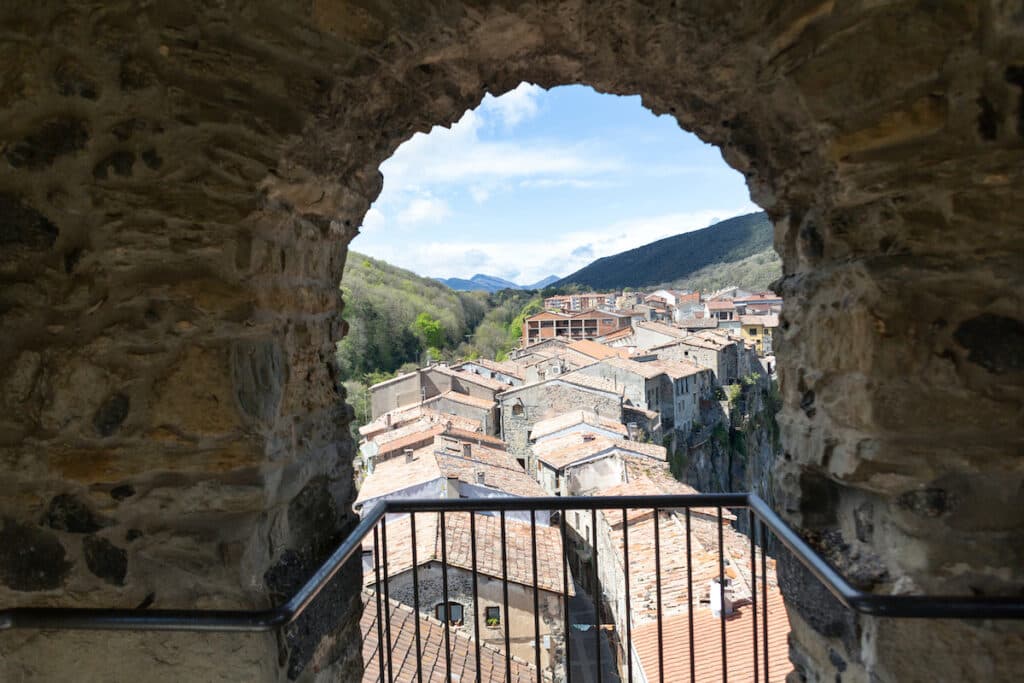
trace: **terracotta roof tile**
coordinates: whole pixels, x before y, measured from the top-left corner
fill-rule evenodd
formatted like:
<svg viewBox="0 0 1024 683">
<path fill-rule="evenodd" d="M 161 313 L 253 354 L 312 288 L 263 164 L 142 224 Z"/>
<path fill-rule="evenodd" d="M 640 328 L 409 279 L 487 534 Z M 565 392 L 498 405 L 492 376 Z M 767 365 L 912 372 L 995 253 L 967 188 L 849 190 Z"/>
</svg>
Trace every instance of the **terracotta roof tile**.
<svg viewBox="0 0 1024 683">
<path fill-rule="evenodd" d="M 583 410 L 575 410 L 536 422 L 531 431 L 531 438 L 536 440 L 580 424 L 585 424 L 616 432 L 624 437 L 628 434 L 626 427 L 617 420 L 601 416 L 591 411 Z"/>
<path fill-rule="evenodd" d="M 484 399 L 452 391 L 446 391 L 423 402 L 425 406 L 443 399 L 447 399 L 459 403 L 486 410 L 493 409 L 497 404 L 492 400 Z"/>
<path fill-rule="evenodd" d="M 477 572 L 494 578 L 502 579 L 500 521 L 497 516 L 475 513 L 475 537 L 470 537 L 470 512 L 450 512 L 445 515 L 445 532 L 447 560 L 450 566 L 472 570 L 472 545 L 474 538 L 477 550 Z M 537 525 L 538 572 L 537 584 L 540 589 L 561 594 L 563 590 L 562 551 L 561 535 L 556 527 Z M 513 520 L 506 520 L 507 568 L 509 582 L 533 586 L 531 533 L 529 524 Z M 412 540 L 410 518 L 406 516 L 386 524 L 388 576 L 394 576 L 412 568 Z M 416 518 L 417 564 L 440 561 L 441 555 L 439 513 L 417 513 Z M 374 574 L 371 568 L 364 576 L 364 584 L 374 583 Z M 573 584 L 570 580 L 570 594 L 574 593 Z"/>
<path fill-rule="evenodd" d="M 753 605 L 747 604 L 735 608 L 733 615 L 726 619 L 726 659 L 728 680 L 754 681 Z M 721 623 L 706 607 L 695 609 L 693 615 L 695 680 L 701 683 L 716 683 L 722 680 Z M 768 591 L 768 664 L 769 680 L 775 683 L 782 683 L 792 668 L 788 656 L 789 621 L 781 595 L 776 588 Z M 662 628 L 665 681 L 690 681 L 689 614 L 683 613 L 664 618 Z M 647 680 L 659 680 L 658 645 L 658 629 L 656 621 L 633 627 L 633 644 Z M 762 648 L 764 628 L 762 606 L 759 601 L 757 605 L 758 653 L 759 678 L 764 676 L 765 656 Z"/>
<path fill-rule="evenodd" d="M 605 358 L 616 357 L 628 357 L 628 352 L 622 349 L 613 348 L 592 340 L 579 340 L 570 343 L 569 348 L 592 358 L 600 360 Z"/>
<path fill-rule="evenodd" d="M 479 358 L 462 364 L 475 364 L 493 371 L 512 376 L 521 379 L 523 378 L 522 371 L 515 362 L 507 361 L 496 361 L 488 359 Z"/>
<path fill-rule="evenodd" d="M 560 469 L 589 458 L 604 454 L 616 454 L 620 453 L 641 455 L 663 461 L 666 459 L 666 448 L 657 445 L 612 438 L 592 432 L 583 431 L 568 434 L 535 444 L 533 448 L 534 454 L 541 461 L 556 469 Z"/>
<path fill-rule="evenodd" d="M 406 462 L 405 457 L 399 457 L 377 463 L 371 473 L 363 480 L 354 505 L 360 505 L 368 501 L 414 486 L 427 483 L 442 476 L 436 458 L 433 454 L 433 439 L 431 445 L 414 450 L 413 462 Z"/>
<path fill-rule="evenodd" d="M 416 660 L 415 639 L 415 624 L 416 616 L 411 608 L 392 600 L 390 604 L 382 603 L 381 608 L 389 610 L 391 663 L 394 683 L 414 683 L 417 679 L 417 668 L 422 672 L 422 681 L 446 681 L 445 626 L 438 620 L 420 615 L 419 620 L 422 647 L 420 660 Z M 377 602 L 372 591 L 362 591 L 363 609 L 360 621 L 362 639 L 363 683 L 382 683 L 389 678 L 381 673 L 380 638 L 377 621 Z M 476 646 L 470 636 L 453 628 L 449 633 L 451 668 L 451 681 L 469 682 L 477 680 Z M 480 643 L 480 680 L 484 683 L 505 683 L 507 661 L 503 652 L 486 643 Z M 533 683 L 538 678 L 535 666 L 512 656 L 510 670 L 512 683 Z"/>
</svg>

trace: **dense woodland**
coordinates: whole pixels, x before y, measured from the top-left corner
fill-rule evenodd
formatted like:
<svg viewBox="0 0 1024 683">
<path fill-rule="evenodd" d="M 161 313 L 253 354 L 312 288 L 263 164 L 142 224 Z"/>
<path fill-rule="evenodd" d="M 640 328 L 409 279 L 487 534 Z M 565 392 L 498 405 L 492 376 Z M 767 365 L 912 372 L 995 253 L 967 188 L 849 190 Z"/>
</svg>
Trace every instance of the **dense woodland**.
<svg viewBox="0 0 1024 683">
<path fill-rule="evenodd" d="M 522 319 L 542 309 L 542 300 L 535 291 L 505 290 L 489 294 L 484 292 L 456 292 L 436 281 L 350 250 L 345 266 L 342 287 L 345 304 L 343 315 L 349 326 L 348 334 L 337 346 L 338 369 L 360 424 L 369 410 L 367 390 L 369 386 L 432 360 L 454 361 L 479 357 L 502 358 L 520 340 Z"/>
</svg>

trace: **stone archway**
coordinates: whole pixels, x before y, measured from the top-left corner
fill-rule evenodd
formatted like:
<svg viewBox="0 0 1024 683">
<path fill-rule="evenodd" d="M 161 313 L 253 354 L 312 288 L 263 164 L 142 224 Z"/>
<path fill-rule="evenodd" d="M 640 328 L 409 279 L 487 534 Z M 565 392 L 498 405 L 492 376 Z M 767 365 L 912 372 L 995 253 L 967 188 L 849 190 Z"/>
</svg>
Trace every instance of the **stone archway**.
<svg viewBox="0 0 1024 683">
<path fill-rule="evenodd" d="M 1019 460 L 1024 305 L 1020 271 L 1021 112 L 1024 30 L 1009 8 L 980 3 L 899 2 L 881 6 L 813 1 L 751 3 L 740 12 L 726 2 L 546 2 L 537 5 L 318 1 L 229 8 L 174 4 L 5 8 L 0 97 L 5 162 L 0 173 L 0 378 L 4 410 L 0 423 L 0 537 L 31 552 L 0 552 L 0 600 L 5 604 L 262 606 L 298 581 L 351 523 L 349 418 L 331 374 L 332 343 L 343 333 L 338 286 L 346 246 L 380 187 L 379 163 L 415 131 L 451 122 L 488 92 L 501 93 L 526 80 L 546 86 L 584 82 L 605 93 L 642 94 L 646 105 L 719 147 L 775 221 L 787 307 L 779 361 L 784 394 L 781 511 L 812 534 L 845 570 L 885 590 L 1012 592 L 1021 588 L 1022 469 Z M 242 681 L 353 674 L 352 594 L 341 587 L 289 638 L 18 633 L 0 635 L 1 672 L 10 680 L 57 678 L 82 670 L 174 680 L 224 674 Z M 927 677 L 922 667 L 998 679 L 1016 632 L 971 623 L 913 624 L 851 619 L 790 573 L 795 665 L 812 680 Z M 980 663 L 964 652 L 992 652 Z"/>
</svg>

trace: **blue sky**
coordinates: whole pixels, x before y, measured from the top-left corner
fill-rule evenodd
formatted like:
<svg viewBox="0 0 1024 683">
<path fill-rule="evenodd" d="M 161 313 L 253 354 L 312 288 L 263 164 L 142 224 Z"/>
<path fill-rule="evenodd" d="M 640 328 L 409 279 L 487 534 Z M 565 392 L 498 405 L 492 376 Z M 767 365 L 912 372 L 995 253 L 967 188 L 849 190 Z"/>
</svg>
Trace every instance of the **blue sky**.
<svg viewBox="0 0 1024 683">
<path fill-rule="evenodd" d="M 755 210 L 742 176 L 724 163 L 718 149 L 683 131 L 671 116 L 656 117 L 641 105 L 639 97 L 604 96 L 585 86 L 567 86 L 547 90 L 525 83 L 498 98 L 488 95 L 477 109 L 468 112 L 450 128 L 434 127 L 429 134 L 417 133 L 382 164 L 383 191 L 367 215 L 351 248 L 430 277 L 467 277 L 484 272 L 527 285 L 551 274 L 565 276 L 594 260 L 668 236 L 704 227 L 715 221 Z"/>
</svg>

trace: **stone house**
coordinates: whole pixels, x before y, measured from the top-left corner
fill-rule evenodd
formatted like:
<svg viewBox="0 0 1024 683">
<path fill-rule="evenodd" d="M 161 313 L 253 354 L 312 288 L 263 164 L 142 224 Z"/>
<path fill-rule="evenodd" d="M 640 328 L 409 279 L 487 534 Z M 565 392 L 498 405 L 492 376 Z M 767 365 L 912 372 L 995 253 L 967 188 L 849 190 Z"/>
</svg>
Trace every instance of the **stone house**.
<svg viewBox="0 0 1024 683">
<path fill-rule="evenodd" d="M 541 668 L 558 681 L 564 676 L 564 627 L 563 604 L 565 594 L 560 531 L 555 527 L 536 526 L 538 576 L 533 577 L 531 525 L 507 519 L 505 526 L 505 543 L 502 547 L 499 517 L 474 514 L 474 530 L 470 528 L 470 513 L 447 513 L 443 533 L 438 513 L 419 513 L 415 521 L 416 564 L 412 558 L 412 528 L 408 517 L 388 523 L 386 530 L 386 559 L 389 597 L 411 607 L 418 602 L 420 614 L 447 622 L 459 633 L 473 638 L 474 619 L 478 620 L 481 642 L 505 652 L 505 632 L 508 628 L 512 656 L 533 663 L 537 644 L 541 650 Z M 364 585 L 375 584 L 372 540 L 362 554 Z M 534 581 L 535 577 L 539 607 L 539 644 L 535 637 L 534 612 Z M 473 548 L 476 552 L 476 598 L 474 602 Z M 444 576 L 447 580 L 448 604 L 444 602 Z M 570 596 L 575 594 L 571 577 L 568 582 Z M 413 570 L 419 587 L 414 593 Z M 442 543 L 447 570 L 442 566 Z M 504 592 L 507 585 L 508 603 L 506 611 Z"/>
<path fill-rule="evenodd" d="M 451 498 L 478 499 L 500 497 L 532 497 L 545 495 L 535 480 L 503 450 L 437 435 L 430 445 L 414 450 L 408 450 L 400 457 L 378 463 L 363 481 L 353 506 L 354 510 L 361 516 L 379 500 L 429 498 Z M 536 516 L 537 524 L 546 525 L 550 523 L 549 511 L 537 511 Z M 507 513 L 510 518 L 529 522 L 529 512 L 515 511 Z M 404 515 L 389 515 L 389 519 Z"/>
<path fill-rule="evenodd" d="M 437 396 L 450 392 L 493 401 L 496 394 L 510 386 L 502 381 L 481 374 L 454 369 L 442 364 L 422 368 L 374 385 L 370 389 L 372 417 L 376 418 L 395 409 L 424 402 Z"/>
<path fill-rule="evenodd" d="M 582 374 L 576 371 L 508 390 L 499 396 L 501 425 L 501 437 L 505 442 L 509 453 L 519 461 L 529 473 L 536 470 L 530 443 L 532 430 L 536 423 L 568 411 L 583 410 L 596 413 L 602 417 L 621 422 L 623 400 L 621 387 L 616 388 L 611 381 Z"/>
<path fill-rule="evenodd" d="M 734 340 L 710 330 L 706 330 L 689 335 L 681 339 L 652 347 L 648 350 L 660 359 L 691 362 L 710 369 L 714 374 L 717 381 L 722 385 L 735 383 L 740 376 L 740 345 Z"/>
<path fill-rule="evenodd" d="M 669 428 L 674 417 L 673 396 L 664 374 L 664 369 L 655 364 L 638 362 L 634 360 L 612 357 L 592 364 L 578 370 L 577 373 L 610 381 L 615 388 L 622 391 L 624 403 L 660 413 L 663 426 Z"/>
<path fill-rule="evenodd" d="M 498 434 L 499 424 L 498 403 L 493 399 L 481 398 L 453 391 L 447 391 L 425 401 L 424 405 L 437 411 L 479 421 L 485 434 Z"/>
<path fill-rule="evenodd" d="M 536 476 L 542 488 L 550 495 L 568 496 L 591 495 L 596 491 L 625 481 L 627 463 L 636 460 L 666 467 L 667 449 L 658 445 L 609 437 L 595 432 L 585 431 L 571 433 L 535 444 L 534 454 L 537 461 Z"/>
<path fill-rule="evenodd" d="M 628 434 L 627 427 L 620 422 L 611 418 L 605 417 L 593 412 L 581 409 L 571 411 L 537 422 L 532 429 L 531 440 L 535 444 L 573 432 L 587 431 L 613 438 L 626 438 Z"/>
<path fill-rule="evenodd" d="M 627 653 L 625 637 L 617 638 L 618 658 L 622 671 L 631 657 L 635 680 L 659 680 L 659 661 L 665 663 L 664 681 L 689 680 L 689 627 L 693 623 L 694 655 L 699 681 L 721 681 L 721 619 L 725 617 L 728 676 L 730 680 L 753 680 L 753 650 L 748 646 L 753 620 L 750 539 L 732 528 L 733 515 L 723 510 L 722 545 L 726 584 L 719 612 L 711 592 L 717 592 L 720 573 L 717 510 L 695 508 L 690 513 L 691 538 L 687 539 L 684 513 L 680 510 L 663 510 L 659 513 L 660 571 L 654 555 L 654 512 L 650 509 L 629 510 L 624 520 L 621 510 L 604 510 L 597 516 L 598 572 L 600 587 L 593 586 L 593 569 L 587 552 L 578 554 L 583 561 L 576 571 L 589 591 L 601 593 L 618 635 L 631 630 L 633 649 Z M 768 611 L 772 627 L 768 633 L 768 656 L 772 682 L 782 683 L 788 672 L 787 616 L 774 570 L 774 562 L 769 562 L 767 579 Z M 630 480 L 598 492 L 602 495 L 648 495 L 697 493 L 693 489 L 672 479 L 668 472 L 653 476 L 630 471 Z M 625 526 L 628 525 L 629 577 L 629 610 L 626 606 L 625 555 Z M 579 519 L 579 543 L 593 542 L 588 519 Z M 674 653 L 659 660 L 657 647 L 659 637 L 665 642 L 665 652 Z M 660 575 L 662 629 L 658 634 L 659 607 L 657 589 Z M 665 552 L 665 548 L 691 548 L 691 552 Z M 764 610 L 759 592 L 757 610 Z M 569 524 L 576 522 L 570 514 Z"/>
<path fill-rule="evenodd" d="M 510 361 L 499 361 L 480 358 L 463 362 L 455 366 L 455 370 L 474 374 L 497 381 L 509 386 L 519 386 L 524 383 L 524 379 L 521 368 L 515 363 Z"/>
</svg>

